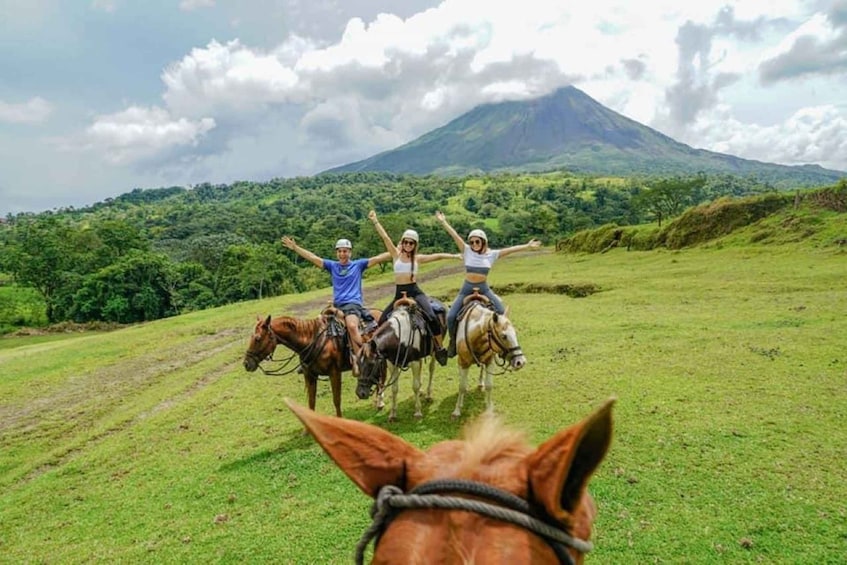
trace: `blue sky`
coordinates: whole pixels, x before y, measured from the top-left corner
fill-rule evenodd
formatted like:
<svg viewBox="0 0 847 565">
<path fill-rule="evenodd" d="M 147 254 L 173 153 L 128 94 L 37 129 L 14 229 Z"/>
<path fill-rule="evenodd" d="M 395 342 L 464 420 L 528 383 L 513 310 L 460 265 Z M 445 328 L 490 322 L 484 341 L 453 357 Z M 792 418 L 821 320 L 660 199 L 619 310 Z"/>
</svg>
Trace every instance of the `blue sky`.
<svg viewBox="0 0 847 565">
<path fill-rule="evenodd" d="M 701 2 L 604 0 L 580 3 L 527 0 L 499 3 L 486 0 L 309 0 L 148 0 L 0 0 L 0 215 L 87 205 L 136 189 L 309 175 L 390 149 L 428 132 L 482 103 L 539 96 L 570 83 L 608 107 L 690 145 L 758 160 L 788 164 L 814 163 L 847 172 L 847 0 Z"/>
</svg>

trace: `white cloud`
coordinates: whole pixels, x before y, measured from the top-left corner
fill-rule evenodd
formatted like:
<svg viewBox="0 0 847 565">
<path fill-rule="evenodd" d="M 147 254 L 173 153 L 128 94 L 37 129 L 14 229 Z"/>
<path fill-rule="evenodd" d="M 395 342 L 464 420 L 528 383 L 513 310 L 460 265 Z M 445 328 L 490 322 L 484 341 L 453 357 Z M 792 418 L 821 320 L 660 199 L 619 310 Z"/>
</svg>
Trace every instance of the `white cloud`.
<svg viewBox="0 0 847 565">
<path fill-rule="evenodd" d="M 163 97 L 170 110 L 177 115 L 195 117 L 218 112 L 241 112 L 254 113 L 263 110 L 265 104 L 286 102 L 298 84 L 298 77 L 281 59 L 292 46 L 286 44 L 280 48 L 280 55 L 255 51 L 243 46 L 237 39 L 224 44 L 212 40 L 205 48 L 195 48 L 179 62 L 168 67 L 161 77 L 167 88 Z"/>
<path fill-rule="evenodd" d="M 186 12 L 191 11 L 198 9 L 205 8 L 210 8 L 215 6 L 215 0 L 181 0 L 179 5 L 179 9 Z"/>
<path fill-rule="evenodd" d="M 205 134 L 215 127 L 215 122 L 211 117 L 193 121 L 185 118 L 173 118 L 166 110 L 159 108 L 149 108 L 131 107 L 119 113 L 99 117 L 85 132 L 89 148 L 103 152 L 107 160 L 114 164 L 123 164 L 154 156 L 161 152 L 175 147 L 196 146 Z"/>
<path fill-rule="evenodd" d="M 90 5 L 92 9 L 104 11 L 108 13 L 113 13 L 116 9 L 115 0 L 92 0 Z"/>
<path fill-rule="evenodd" d="M 22 104 L 12 104 L 0 100 L 0 122 L 19 123 L 38 123 L 46 121 L 53 110 L 53 106 L 45 100 L 39 97 L 35 97 Z"/>
<path fill-rule="evenodd" d="M 707 141 L 711 149 L 719 152 L 743 156 L 750 159 L 792 165 L 815 164 L 838 170 L 846 170 L 844 158 L 847 153 L 847 114 L 844 107 L 826 105 L 801 109 L 784 121 L 770 126 L 761 126 L 741 122 L 726 114 L 718 119 L 713 116 L 698 122 L 692 132 L 690 137 Z M 727 112 L 727 107 L 718 111 Z"/>
</svg>

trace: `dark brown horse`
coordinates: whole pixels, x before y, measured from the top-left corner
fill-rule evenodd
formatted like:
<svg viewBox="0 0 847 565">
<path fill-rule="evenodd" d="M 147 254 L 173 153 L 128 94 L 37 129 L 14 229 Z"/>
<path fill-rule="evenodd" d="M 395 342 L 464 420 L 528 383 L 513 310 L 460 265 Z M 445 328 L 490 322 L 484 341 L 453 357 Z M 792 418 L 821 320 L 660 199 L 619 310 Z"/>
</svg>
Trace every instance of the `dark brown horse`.
<svg viewBox="0 0 847 565">
<path fill-rule="evenodd" d="M 563 429 L 534 450 L 521 433 L 506 429 L 493 413 L 487 412 L 465 429 L 461 440 L 442 441 L 424 452 L 385 430 L 369 424 L 317 414 L 286 400 L 287 404 L 330 457 L 365 494 L 375 499 L 374 522 L 356 546 L 356 562 L 363 563 L 367 547 L 374 539 L 373 563 L 438 564 L 490 563 L 581 564 L 586 552 L 591 550 L 590 535 L 597 509 L 586 487 L 612 442 L 612 399 L 582 421 Z"/>
<path fill-rule="evenodd" d="M 388 319 L 376 329 L 370 340 L 363 345 L 359 359 L 360 372 L 356 390 L 357 396 L 361 399 L 366 399 L 376 392 L 376 406 L 378 410 L 384 408 L 384 392 L 387 387 L 391 387 L 391 408 L 387 419 L 393 422 L 396 418 L 396 409 L 399 386 L 399 375 L 402 369 L 410 368 L 413 376 L 412 383 L 415 406 L 414 417 L 419 419 L 423 417 L 421 401 L 421 374 L 423 362 L 430 357 L 427 400 L 431 400 L 433 378 L 435 367 L 432 339 L 423 313 L 418 309 L 415 301 L 406 297 L 396 300 L 394 309 Z M 445 307 L 437 300 L 429 298 L 444 333 L 446 326 Z M 390 368 L 390 377 L 386 383 Z"/>
<path fill-rule="evenodd" d="M 318 377 L 322 375 L 328 376 L 332 392 L 336 415 L 341 417 L 341 372 L 351 370 L 350 355 L 342 314 L 334 308 L 328 308 L 316 319 L 301 319 L 285 316 L 273 318 L 269 315 L 264 320 L 259 316 L 242 363 L 248 372 L 256 371 L 264 360 L 271 359 L 277 345 L 282 344 L 299 356 L 299 366 L 294 366 L 289 372 L 297 371 L 302 372 L 304 378 L 309 408 L 315 410 Z M 381 310 L 370 310 L 377 320 Z M 287 374 L 278 372 L 269 372 L 261 369 L 269 374 Z"/>
</svg>

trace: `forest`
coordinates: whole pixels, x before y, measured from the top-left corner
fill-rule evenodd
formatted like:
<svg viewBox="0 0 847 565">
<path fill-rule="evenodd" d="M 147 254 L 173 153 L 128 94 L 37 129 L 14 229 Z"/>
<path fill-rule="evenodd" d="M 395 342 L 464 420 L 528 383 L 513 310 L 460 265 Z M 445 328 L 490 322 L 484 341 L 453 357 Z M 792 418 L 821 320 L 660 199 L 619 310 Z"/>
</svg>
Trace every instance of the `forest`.
<svg viewBox="0 0 847 565">
<path fill-rule="evenodd" d="M 477 227 L 487 230 L 493 248 L 504 247 L 537 238 L 550 247 L 576 233 L 603 225 L 631 225 L 668 220 L 692 206 L 724 196 L 743 196 L 777 191 L 772 185 L 729 175 L 700 175 L 657 178 L 580 176 L 564 172 L 537 174 L 506 174 L 457 177 L 399 175 L 386 173 L 344 173 L 256 182 L 135 190 L 83 208 L 62 208 L 46 212 L 9 215 L 0 222 L 0 334 L 22 327 L 72 322 L 78 323 L 105 322 L 123 324 L 147 321 L 241 301 L 304 291 L 329 284 L 327 276 L 280 245 L 280 236 L 291 235 L 303 246 L 322 257 L 334 258 L 333 242 L 342 237 L 354 240 L 354 257 L 369 257 L 385 250 L 365 216 L 375 208 L 389 233 L 397 236 L 408 226 L 420 231 L 423 252 L 451 250 L 455 244 L 434 219 L 435 210 L 442 210 L 460 234 Z"/>
</svg>

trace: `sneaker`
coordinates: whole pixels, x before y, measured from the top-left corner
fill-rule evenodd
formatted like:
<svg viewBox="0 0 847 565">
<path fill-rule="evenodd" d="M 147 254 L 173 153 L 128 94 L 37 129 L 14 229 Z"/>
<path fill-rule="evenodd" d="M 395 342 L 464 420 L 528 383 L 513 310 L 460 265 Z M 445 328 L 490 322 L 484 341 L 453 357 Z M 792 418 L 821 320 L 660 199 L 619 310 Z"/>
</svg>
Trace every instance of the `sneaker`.
<svg viewBox="0 0 847 565">
<path fill-rule="evenodd" d="M 435 357 L 437 361 L 440 365 L 445 366 L 448 358 L 448 354 L 447 350 L 442 347 L 435 351 Z"/>
<path fill-rule="evenodd" d="M 454 339 L 447 347 L 447 352 L 448 358 L 454 358 L 457 354 L 456 344 Z"/>
</svg>

